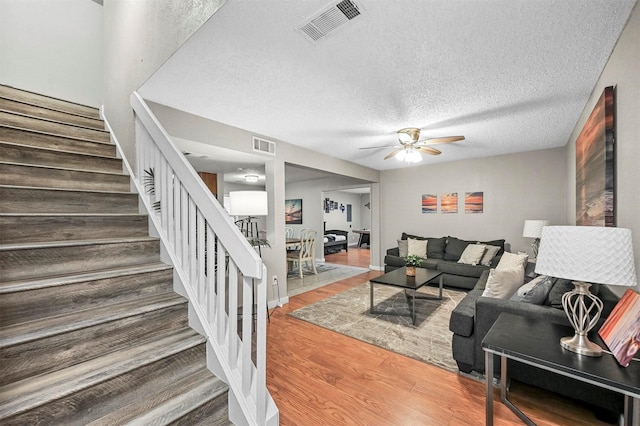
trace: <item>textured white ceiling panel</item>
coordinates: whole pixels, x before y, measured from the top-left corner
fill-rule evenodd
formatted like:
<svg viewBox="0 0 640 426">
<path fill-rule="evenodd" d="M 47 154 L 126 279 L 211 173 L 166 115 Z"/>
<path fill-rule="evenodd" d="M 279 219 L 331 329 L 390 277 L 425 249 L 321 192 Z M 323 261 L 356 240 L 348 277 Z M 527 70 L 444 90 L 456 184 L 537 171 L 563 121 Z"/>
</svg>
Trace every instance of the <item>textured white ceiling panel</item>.
<svg viewBox="0 0 640 426">
<path fill-rule="evenodd" d="M 395 160 L 383 160 L 389 149 L 363 151 L 358 148 L 396 143 L 395 131 L 405 127 L 421 127 L 423 137 L 465 135 L 466 141 L 437 147 L 443 152 L 439 157 L 424 156 L 423 164 L 562 146 L 566 143 L 628 18 L 635 0 L 531 0 L 479 1 L 356 0 L 363 14 L 314 44 L 303 38 L 295 27 L 331 3 L 324 1 L 275 0 L 258 2 L 230 0 L 140 89 L 143 96 L 153 101 L 380 170 L 406 166 Z"/>
</svg>

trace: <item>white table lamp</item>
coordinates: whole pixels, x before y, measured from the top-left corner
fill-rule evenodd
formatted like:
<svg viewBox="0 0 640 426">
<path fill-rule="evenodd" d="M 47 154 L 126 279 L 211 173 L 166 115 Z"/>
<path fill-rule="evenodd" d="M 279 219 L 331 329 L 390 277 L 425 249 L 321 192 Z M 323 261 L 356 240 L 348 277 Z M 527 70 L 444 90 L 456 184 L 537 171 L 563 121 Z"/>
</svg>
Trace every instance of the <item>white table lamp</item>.
<svg viewBox="0 0 640 426">
<path fill-rule="evenodd" d="M 534 241 L 531 245 L 534 257 L 537 257 L 539 247 L 540 239 L 542 232 L 543 227 L 548 226 L 550 221 L 546 220 L 525 220 L 523 231 L 523 237 L 530 238 L 534 238 Z"/>
<path fill-rule="evenodd" d="M 561 338 L 562 347 L 582 355 L 597 357 L 601 356 L 602 348 L 588 339 L 587 334 L 596 324 L 601 314 L 603 305 L 602 301 L 589 292 L 592 283 L 625 286 L 637 286 L 631 233 L 629 229 L 609 227 L 573 226 L 545 226 L 542 232 L 535 273 L 572 280 L 575 288 L 563 295 L 562 301 L 565 312 L 575 331 L 574 336 Z"/>
</svg>

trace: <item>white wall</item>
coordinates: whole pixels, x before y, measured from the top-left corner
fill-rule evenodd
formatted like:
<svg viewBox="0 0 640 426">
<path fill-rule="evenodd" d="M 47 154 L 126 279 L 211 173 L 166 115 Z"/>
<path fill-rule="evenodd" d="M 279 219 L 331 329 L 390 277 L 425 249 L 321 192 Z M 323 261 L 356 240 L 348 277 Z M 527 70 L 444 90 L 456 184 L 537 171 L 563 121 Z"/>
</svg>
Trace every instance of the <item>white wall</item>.
<svg viewBox="0 0 640 426">
<path fill-rule="evenodd" d="M 361 206 L 360 213 L 360 219 L 361 229 L 371 229 L 371 197 L 369 193 L 361 195 L 360 206 Z M 367 203 L 369 203 L 369 207 L 366 206 Z"/>
<path fill-rule="evenodd" d="M 0 0 L 0 83 L 22 89 L 98 108 L 102 103 L 102 6 L 94 2 L 83 0 Z"/>
<path fill-rule="evenodd" d="M 511 246 L 512 251 L 529 251 L 531 241 L 522 237 L 523 224 L 526 219 L 546 219 L 556 225 L 566 224 L 566 169 L 565 148 L 551 149 L 417 167 L 405 168 L 381 172 L 380 189 L 380 220 L 382 251 L 397 245 L 397 241 L 403 232 L 429 237 L 454 236 L 462 239 L 475 240 L 505 239 Z M 438 213 L 424 215 L 421 211 L 421 194 L 438 194 L 438 204 L 441 194 L 458 192 L 458 213 L 442 214 L 438 206 Z M 484 194 L 484 212 L 480 214 L 464 214 L 464 193 L 481 190 Z"/>
<path fill-rule="evenodd" d="M 364 228 L 361 219 L 362 215 L 361 212 L 363 208 L 360 194 L 341 191 L 329 191 L 324 193 L 323 198 L 328 198 L 345 206 L 344 212 L 339 209 L 329 211 L 324 213 L 324 220 L 327 230 L 335 229 L 349 231 L 349 245 L 355 245 L 358 241 L 360 235 L 350 231 L 362 229 Z M 352 209 L 352 221 L 347 223 L 347 205 L 350 204 Z"/>
<path fill-rule="evenodd" d="M 575 142 L 594 106 L 606 86 L 615 86 L 615 127 L 616 173 L 616 208 L 617 226 L 631 229 L 633 237 L 636 271 L 640 283 L 640 192 L 638 188 L 640 181 L 640 51 L 638 45 L 640 38 L 640 7 L 637 3 L 628 22 L 588 102 L 570 138 L 567 157 L 568 180 L 567 184 L 568 202 L 567 222 L 574 225 L 576 221 L 575 192 Z M 612 290 L 622 292 L 623 288 L 612 286 Z"/>
<path fill-rule="evenodd" d="M 225 0 L 211 0 L 207 1 L 195 0 L 155 0 L 151 1 L 133 0 L 105 0 L 104 5 L 104 35 L 103 78 L 105 115 L 112 127 L 130 164 L 135 165 L 134 119 L 130 101 L 130 94 L 136 90 L 209 18 L 224 4 Z"/>
</svg>

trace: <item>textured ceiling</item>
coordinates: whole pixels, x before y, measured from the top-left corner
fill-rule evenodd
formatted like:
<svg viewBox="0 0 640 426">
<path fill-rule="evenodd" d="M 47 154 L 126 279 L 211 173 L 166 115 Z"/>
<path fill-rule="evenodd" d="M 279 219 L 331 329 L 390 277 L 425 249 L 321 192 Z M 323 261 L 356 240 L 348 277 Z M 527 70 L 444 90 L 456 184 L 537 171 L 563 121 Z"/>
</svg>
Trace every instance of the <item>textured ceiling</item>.
<svg viewBox="0 0 640 426">
<path fill-rule="evenodd" d="M 443 152 L 439 157 L 423 156 L 422 164 L 557 147 L 565 145 L 624 26 L 636 0 L 530 0 L 480 1 L 354 0 L 363 14 L 315 44 L 305 40 L 294 28 L 330 3 L 326 1 L 274 0 L 257 2 L 229 0 L 209 21 L 144 84 L 140 91 L 147 99 L 263 135 L 381 170 L 408 166 L 396 160 L 383 160 L 389 149 L 360 151 L 361 147 L 396 144 L 395 132 L 402 127 L 420 127 L 423 137 L 465 135 L 466 141 L 437 147 Z"/>
</svg>

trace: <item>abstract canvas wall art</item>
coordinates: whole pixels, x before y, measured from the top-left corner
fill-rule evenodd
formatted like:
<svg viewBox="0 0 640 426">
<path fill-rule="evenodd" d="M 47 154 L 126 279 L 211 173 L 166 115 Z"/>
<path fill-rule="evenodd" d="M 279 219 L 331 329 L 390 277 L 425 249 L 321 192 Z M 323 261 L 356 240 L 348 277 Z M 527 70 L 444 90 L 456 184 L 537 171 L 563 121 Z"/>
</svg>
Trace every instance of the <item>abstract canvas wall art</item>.
<svg viewBox="0 0 640 426">
<path fill-rule="evenodd" d="M 589 226 L 616 226 L 615 220 L 614 121 L 614 87 L 606 87 L 576 140 L 576 225 Z"/>
<path fill-rule="evenodd" d="M 423 194 L 421 203 L 422 209 L 422 213 L 437 213 L 437 194 Z"/>
<path fill-rule="evenodd" d="M 458 213 L 458 193 L 449 193 L 441 195 L 441 213 Z"/>
<path fill-rule="evenodd" d="M 483 192 L 465 192 L 465 213 L 477 214 L 478 213 L 483 213 Z"/>
</svg>

